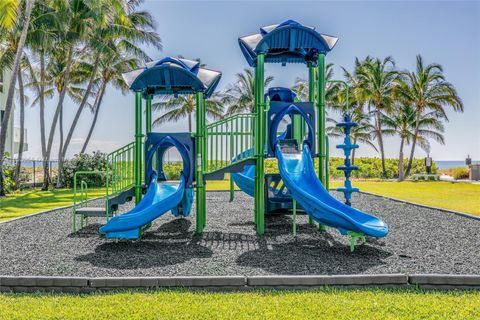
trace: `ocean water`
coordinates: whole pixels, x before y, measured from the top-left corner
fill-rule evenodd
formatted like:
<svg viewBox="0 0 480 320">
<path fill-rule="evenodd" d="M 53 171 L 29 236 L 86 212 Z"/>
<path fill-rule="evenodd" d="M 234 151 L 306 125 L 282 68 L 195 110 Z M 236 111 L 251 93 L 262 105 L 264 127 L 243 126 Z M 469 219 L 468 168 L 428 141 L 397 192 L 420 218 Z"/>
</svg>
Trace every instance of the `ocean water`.
<svg viewBox="0 0 480 320">
<path fill-rule="evenodd" d="M 445 161 L 447 160 L 441 161 L 439 160 L 434 162 L 437 164 L 438 169 L 448 169 L 458 167 L 466 167 L 466 165 L 465 160 L 459 160 Z M 480 161 L 474 160 L 472 160 L 472 163 L 480 163 Z"/>
</svg>

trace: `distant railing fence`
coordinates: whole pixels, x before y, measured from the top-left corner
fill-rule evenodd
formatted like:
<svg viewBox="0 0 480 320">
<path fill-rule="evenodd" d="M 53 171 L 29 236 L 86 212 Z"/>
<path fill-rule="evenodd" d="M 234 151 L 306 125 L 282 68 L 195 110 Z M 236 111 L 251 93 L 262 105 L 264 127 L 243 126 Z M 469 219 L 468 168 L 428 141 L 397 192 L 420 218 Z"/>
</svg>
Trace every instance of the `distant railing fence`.
<svg viewBox="0 0 480 320">
<path fill-rule="evenodd" d="M 44 181 L 44 171 L 43 173 L 44 162 L 43 160 L 33 159 L 26 158 L 21 160 L 16 159 L 12 158 L 7 158 L 4 160 L 4 164 L 13 168 L 17 167 L 20 160 L 21 177 L 22 177 L 20 188 L 25 188 L 38 187 L 42 185 Z M 58 175 L 57 169 L 58 167 L 58 160 L 49 160 L 48 163 L 49 176 L 54 184 L 56 179 Z"/>
</svg>

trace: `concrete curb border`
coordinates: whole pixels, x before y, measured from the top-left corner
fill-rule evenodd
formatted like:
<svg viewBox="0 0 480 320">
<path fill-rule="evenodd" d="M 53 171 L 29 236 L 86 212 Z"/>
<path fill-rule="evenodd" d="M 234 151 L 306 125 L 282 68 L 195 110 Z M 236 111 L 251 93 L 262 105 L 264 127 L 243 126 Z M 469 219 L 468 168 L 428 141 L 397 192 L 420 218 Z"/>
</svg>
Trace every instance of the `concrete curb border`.
<svg viewBox="0 0 480 320">
<path fill-rule="evenodd" d="M 359 191 L 359 194 L 360 193 L 386 199 L 401 203 L 408 204 L 424 208 L 441 211 L 444 212 L 456 214 L 456 215 L 480 221 L 480 216 L 477 216 L 470 214 L 458 211 L 451 210 L 442 208 L 434 207 L 405 200 L 390 197 L 386 196 L 363 191 Z"/>
<path fill-rule="evenodd" d="M 138 277 L 109 277 L 99 278 L 77 277 L 25 276 L 0 276 L 0 292 L 8 292 L 21 293 L 30 292 L 83 293 L 140 289 L 146 290 L 187 288 L 196 290 L 227 291 L 240 291 L 259 289 L 294 290 L 310 289 L 326 287 L 345 288 L 351 289 L 366 288 L 424 289 L 447 290 L 480 290 L 480 275 L 425 274 L 368 274 L 366 275 L 290 275 L 256 276 L 232 276 Z"/>
</svg>

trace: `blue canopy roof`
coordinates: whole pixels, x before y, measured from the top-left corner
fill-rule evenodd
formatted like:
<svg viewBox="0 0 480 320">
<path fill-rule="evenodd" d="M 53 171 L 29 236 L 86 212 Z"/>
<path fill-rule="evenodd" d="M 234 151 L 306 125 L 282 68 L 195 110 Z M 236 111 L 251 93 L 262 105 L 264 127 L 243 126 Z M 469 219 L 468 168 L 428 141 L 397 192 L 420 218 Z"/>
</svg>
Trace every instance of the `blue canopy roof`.
<svg viewBox="0 0 480 320">
<path fill-rule="evenodd" d="M 145 67 L 140 69 L 134 70 L 123 74 L 123 77 L 129 87 L 133 91 L 142 91 L 145 95 L 149 94 L 153 95 L 164 94 L 190 94 L 198 92 L 204 92 L 207 99 L 212 95 L 221 78 L 221 72 L 208 69 L 201 67 L 200 62 L 181 58 L 166 57 L 164 59 L 147 63 Z"/>
<path fill-rule="evenodd" d="M 256 58 L 259 53 L 265 54 L 265 62 L 286 64 L 287 63 L 304 63 L 311 62 L 316 64 L 318 53 L 327 53 L 334 47 L 339 38 L 318 33 L 315 28 L 302 25 L 294 20 L 288 20 L 280 24 L 268 26 L 260 28 L 260 33 L 242 37 L 238 39 L 241 50 L 250 66 L 255 66 L 256 62 Z"/>
</svg>

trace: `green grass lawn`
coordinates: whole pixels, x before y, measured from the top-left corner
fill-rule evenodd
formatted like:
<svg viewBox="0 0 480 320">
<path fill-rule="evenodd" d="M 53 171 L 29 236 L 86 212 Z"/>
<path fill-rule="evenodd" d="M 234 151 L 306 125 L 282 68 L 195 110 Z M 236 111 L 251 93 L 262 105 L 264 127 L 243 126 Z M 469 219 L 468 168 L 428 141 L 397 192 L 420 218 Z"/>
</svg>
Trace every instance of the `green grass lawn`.
<svg viewBox="0 0 480 320">
<path fill-rule="evenodd" d="M 244 293 L 218 293 L 177 291 L 135 292 L 82 295 L 23 295 L 4 294 L 0 295 L 0 314 L 2 319 L 176 319 L 336 319 L 370 319 L 480 319 L 480 292 L 433 292 L 411 291 L 355 290 L 354 291 L 323 289 L 325 290 L 292 292 L 282 291 L 275 292 L 259 291 Z"/>
<path fill-rule="evenodd" d="M 405 181 L 401 182 L 389 181 L 380 181 L 367 180 L 365 181 L 354 181 L 353 185 L 363 191 L 422 204 L 442 208 L 468 213 L 475 215 L 480 216 L 480 184 L 455 183 L 440 181 L 419 182 Z M 331 187 L 339 187 L 343 182 L 339 181 L 332 181 Z"/>
<path fill-rule="evenodd" d="M 49 191 L 43 191 L 36 189 L 38 190 L 27 190 L 20 193 L 12 194 L 4 198 L 0 198 L 0 222 L 43 211 L 73 204 L 73 190 L 67 189 L 57 189 Z M 97 189 L 89 189 L 88 195 L 89 199 L 92 198 L 101 196 L 105 194 L 105 188 L 99 188 Z"/>
<path fill-rule="evenodd" d="M 370 180 L 356 180 L 351 183 L 362 191 L 385 196 L 409 201 L 421 204 L 458 211 L 480 216 L 480 184 L 455 183 L 440 181 L 430 181 L 426 182 L 422 181 L 415 182 L 409 181 L 398 182 L 394 181 Z M 207 190 L 229 190 L 229 181 L 207 181 Z M 333 180 L 330 184 L 330 188 L 336 188 L 343 185 L 343 181 L 339 180 Z"/>
<path fill-rule="evenodd" d="M 480 216 L 480 185 L 432 181 L 428 182 L 419 181 L 415 182 L 406 181 L 402 182 L 373 180 L 359 180 L 353 182 L 354 186 L 358 187 L 363 191 L 441 208 L 449 209 L 468 213 Z M 49 191 L 31 190 L 16 194 L 10 195 L 5 198 L 0 198 L 0 222 L 30 214 L 54 208 L 73 204 L 73 191 L 66 189 L 60 189 Z M 207 181 L 207 190 L 229 190 L 229 180 L 222 181 Z M 104 189 L 89 189 L 89 197 L 98 197 L 104 195 Z M 343 181 L 331 181 L 331 188 L 335 188 L 341 185 Z"/>
</svg>

